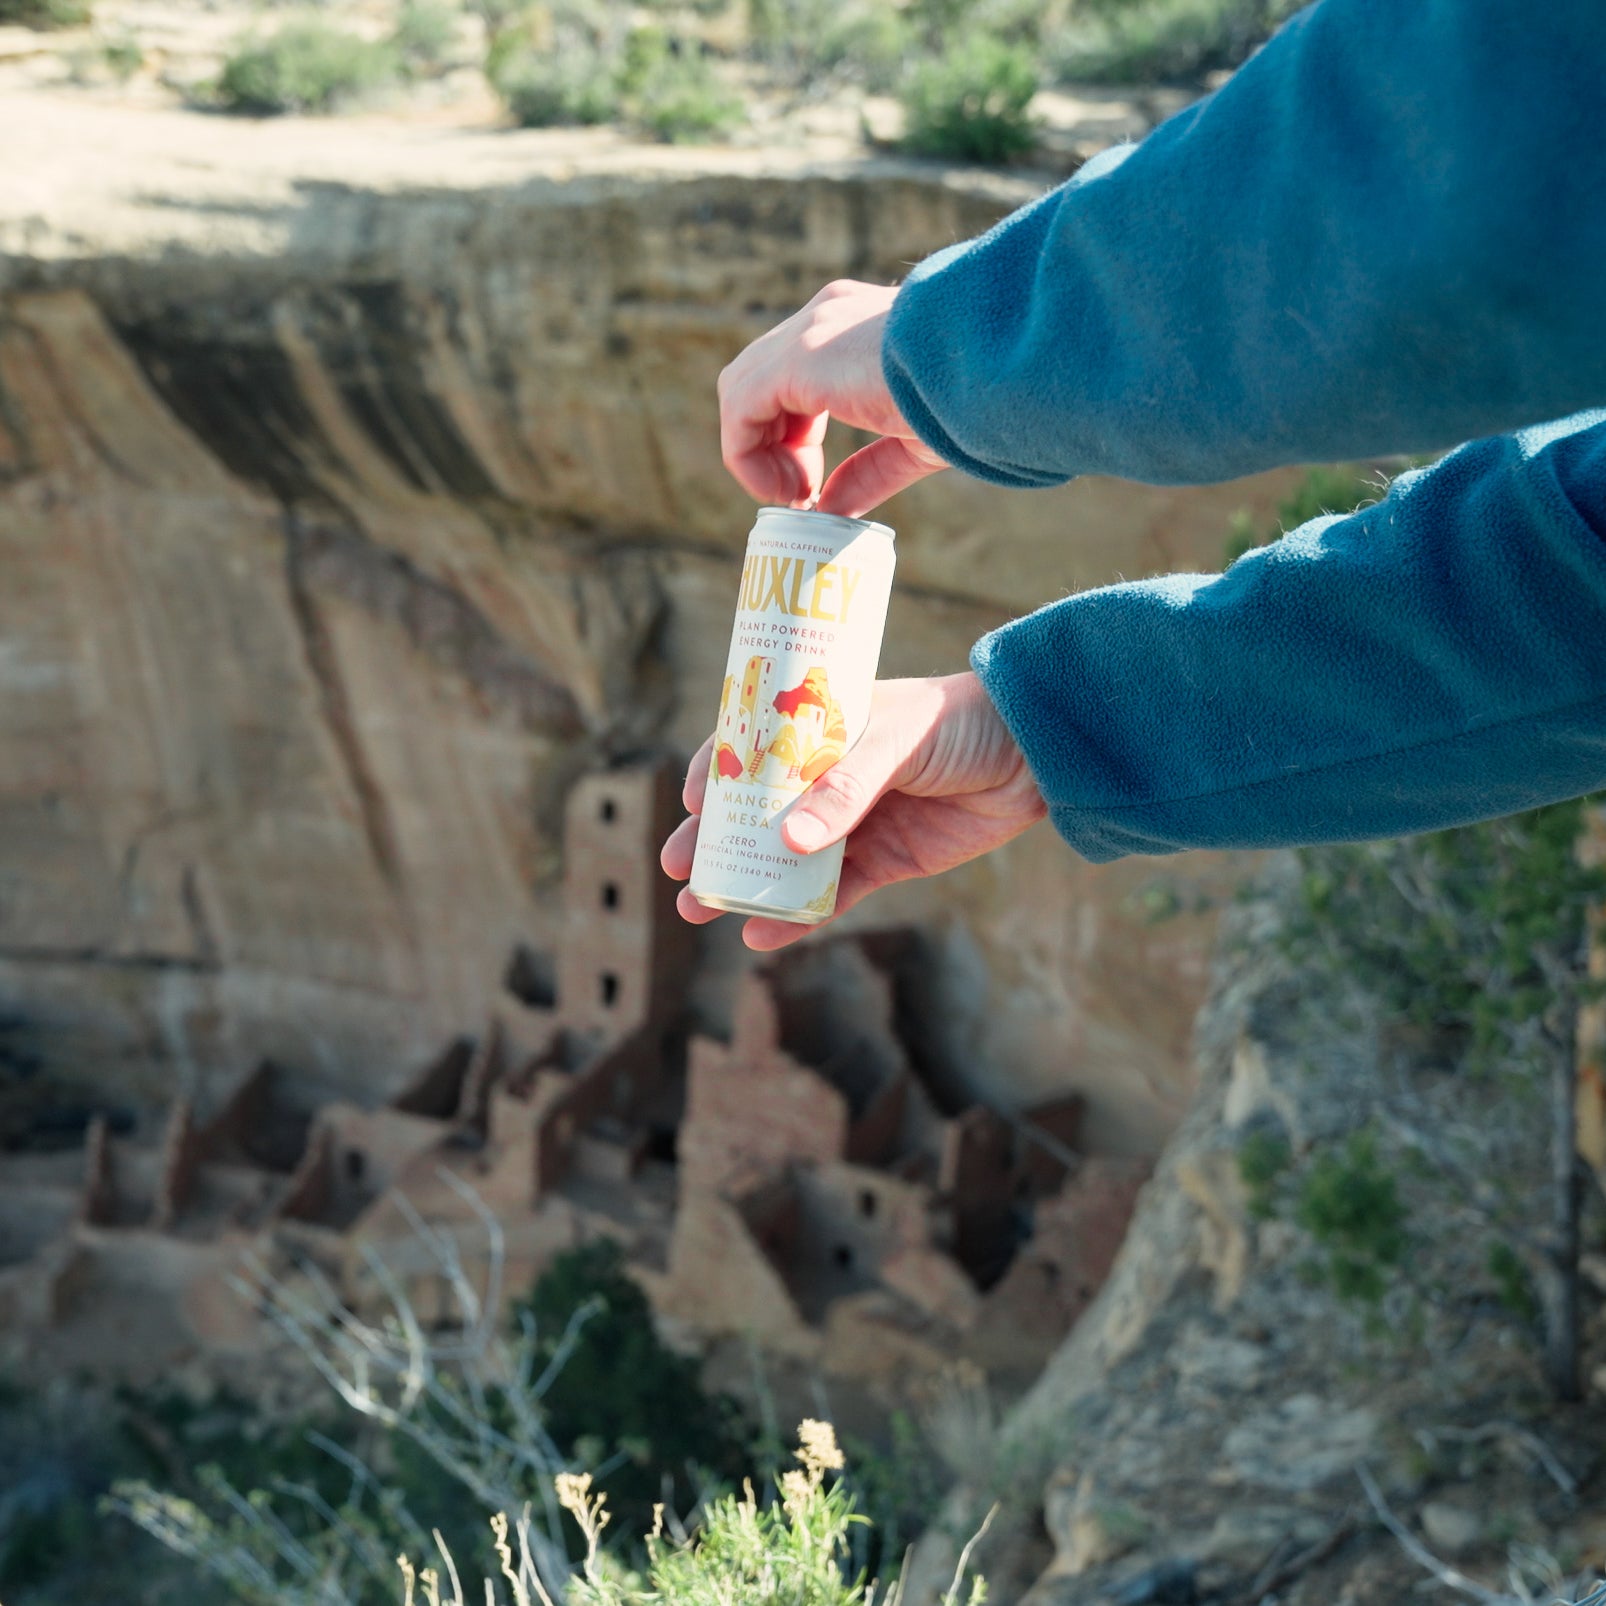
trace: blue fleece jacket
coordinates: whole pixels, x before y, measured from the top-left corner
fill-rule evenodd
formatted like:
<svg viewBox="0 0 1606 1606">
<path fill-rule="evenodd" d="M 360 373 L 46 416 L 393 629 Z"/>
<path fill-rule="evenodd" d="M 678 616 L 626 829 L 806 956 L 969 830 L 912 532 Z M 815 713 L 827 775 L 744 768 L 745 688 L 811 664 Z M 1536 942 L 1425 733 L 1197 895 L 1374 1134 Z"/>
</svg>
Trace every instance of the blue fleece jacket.
<svg viewBox="0 0 1606 1606">
<path fill-rule="evenodd" d="M 1418 451 L 1481 435 L 1353 517 L 1317 520 L 1215 576 L 1170 577 L 1080 594 L 1015 622 L 978 643 L 972 662 L 1026 753 L 1060 830 L 1085 856 L 1357 838 L 1438 827 L 1577 795 L 1606 781 L 1606 413 L 1578 412 L 1606 401 L 1606 5 L 1600 0 L 1318 0 L 1218 91 L 997 226 L 917 267 L 895 301 L 883 353 L 888 383 L 910 423 L 948 461 L 996 483 L 1031 488 L 1094 472 L 1165 484 L 1219 480 L 1281 464 Z"/>
</svg>

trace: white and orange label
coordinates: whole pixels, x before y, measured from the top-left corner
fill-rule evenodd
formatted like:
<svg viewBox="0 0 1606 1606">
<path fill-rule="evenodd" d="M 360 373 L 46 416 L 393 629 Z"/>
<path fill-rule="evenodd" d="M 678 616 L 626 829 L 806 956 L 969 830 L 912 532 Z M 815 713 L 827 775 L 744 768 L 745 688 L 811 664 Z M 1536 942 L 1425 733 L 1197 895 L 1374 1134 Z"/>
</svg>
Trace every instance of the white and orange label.
<svg viewBox="0 0 1606 1606">
<path fill-rule="evenodd" d="M 843 755 L 867 724 L 894 568 L 894 542 L 885 526 L 824 514 L 765 508 L 749 539 L 716 728 L 715 743 L 691 883 L 693 895 L 814 923 L 832 912 L 842 858 L 841 846 L 803 857 L 787 849 L 777 827 L 801 792 Z"/>
</svg>

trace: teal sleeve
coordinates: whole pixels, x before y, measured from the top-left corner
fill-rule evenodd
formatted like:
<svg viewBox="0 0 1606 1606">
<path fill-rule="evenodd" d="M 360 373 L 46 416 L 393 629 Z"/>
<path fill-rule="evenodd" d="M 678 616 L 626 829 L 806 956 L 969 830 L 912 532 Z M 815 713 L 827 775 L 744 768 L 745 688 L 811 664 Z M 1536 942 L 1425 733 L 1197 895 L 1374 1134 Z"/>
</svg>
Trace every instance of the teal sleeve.
<svg viewBox="0 0 1606 1606">
<path fill-rule="evenodd" d="M 1195 847 L 1255 847 L 1374 837 L 1467 823 L 1606 787 L 1606 412 L 1463 446 L 1430 469 L 1402 476 L 1378 504 L 1351 516 L 1315 520 L 1216 575 L 1174 576 L 1085 592 L 1018 620 L 978 642 L 972 664 L 1023 748 L 1061 835 L 1090 860 Z"/>
<path fill-rule="evenodd" d="M 895 300 L 882 353 L 888 384 L 915 430 L 950 462 L 993 482 L 1029 488 L 1095 472 L 1163 484 L 1217 481 L 1279 464 L 1433 450 L 1606 403 L 1606 4 L 1594 0 L 1323 0 L 1298 15 L 1216 94 L 1163 124 L 1136 148 L 1106 157 L 979 239 L 950 249 L 915 269 Z"/>
</svg>

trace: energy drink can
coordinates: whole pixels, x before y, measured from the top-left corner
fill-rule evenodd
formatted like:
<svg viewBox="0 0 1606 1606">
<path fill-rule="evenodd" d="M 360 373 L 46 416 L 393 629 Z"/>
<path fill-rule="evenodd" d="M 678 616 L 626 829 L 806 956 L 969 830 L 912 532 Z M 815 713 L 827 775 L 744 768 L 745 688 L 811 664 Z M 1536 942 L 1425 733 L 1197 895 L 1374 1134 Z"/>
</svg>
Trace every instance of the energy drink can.
<svg viewBox="0 0 1606 1606">
<path fill-rule="evenodd" d="M 691 894 L 708 907 L 814 925 L 834 912 L 844 849 L 842 843 L 806 856 L 791 852 L 778 827 L 804 790 L 851 747 L 867 725 L 895 563 L 893 530 L 879 523 L 810 511 L 764 507 L 749 537 L 690 884 Z"/>
</svg>

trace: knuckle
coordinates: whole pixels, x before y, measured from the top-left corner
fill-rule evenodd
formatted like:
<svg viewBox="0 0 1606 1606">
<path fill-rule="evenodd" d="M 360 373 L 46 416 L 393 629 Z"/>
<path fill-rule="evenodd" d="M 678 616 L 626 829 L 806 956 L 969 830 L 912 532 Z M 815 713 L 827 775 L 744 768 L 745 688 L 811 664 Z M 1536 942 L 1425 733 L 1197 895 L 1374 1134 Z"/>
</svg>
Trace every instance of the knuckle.
<svg viewBox="0 0 1606 1606">
<path fill-rule="evenodd" d="M 825 773 L 815 784 L 813 789 L 815 800 L 828 806 L 833 814 L 849 817 L 855 817 L 865 811 L 873 800 L 873 795 L 865 780 L 854 770 L 839 767 Z"/>
</svg>

